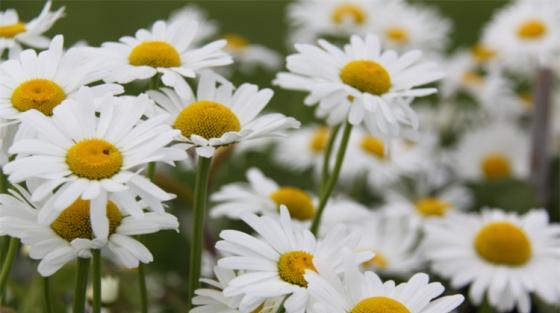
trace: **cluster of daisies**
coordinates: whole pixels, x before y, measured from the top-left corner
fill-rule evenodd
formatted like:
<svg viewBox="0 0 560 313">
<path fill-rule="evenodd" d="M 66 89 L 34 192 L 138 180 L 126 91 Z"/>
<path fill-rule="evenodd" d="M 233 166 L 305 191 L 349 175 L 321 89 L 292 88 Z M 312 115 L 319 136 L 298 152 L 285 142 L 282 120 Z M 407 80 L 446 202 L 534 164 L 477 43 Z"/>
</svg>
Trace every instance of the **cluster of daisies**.
<svg viewBox="0 0 560 313">
<path fill-rule="evenodd" d="M 63 34 L 48 38 L 44 34 L 64 13 L 64 7 L 53 11 L 49 0 L 37 18 L 25 23 L 12 8 L 0 13 L 0 159 L 2 167 L 0 202 L 0 235 L 4 236 L 0 261 L 0 305 L 9 302 L 9 278 L 19 246 L 32 260 L 38 260 L 37 272 L 44 277 L 44 312 L 53 313 L 49 278 L 70 262 L 78 260 L 72 313 L 101 312 L 118 300 L 119 280 L 113 277 L 101 278 L 103 262 L 138 271 L 140 312 L 161 311 L 147 292 L 144 265 L 155 259 L 143 243 L 145 236 L 165 230 L 189 230 L 189 248 L 188 276 L 181 278 L 188 290 L 182 299 L 191 313 L 365 313 L 538 312 L 535 303 L 560 306 L 560 225 L 550 221 L 550 160 L 560 153 L 560 95 L 555 95 L 553 78 L 560 65 L 560 6 L 554 1 L 516 0 L 496 11 L 475 45 L 448 54 L 452 23 L 432 7 L 395 0 L 297 0 L 287 5 L 290 53 L 284 63 L 279 53 L 235 33 L 225 33 L 198 7 L 190 5 L 136 33 L 96 47 L 83 44 L 65 48 Z M 304 94 L 303 105 L 315 107 L 315 121 L 304 126 L 295 118 L 278 113 L 263 113 L 275 91 L 246 82 L 237 86 L 231 82 L 238 72 L 248 76 L 257 67 L 276 74 L 271 86 Z M 476 188 L 499 190 L 511 185 L 536 185 L 534 206 L 516 210 L 481 202 Z M 169 172 L 194 172 L 194 180 L 176 183 L 193 188 L 190 220 L 167 212 L 175 195 L 155 175 L 174 181 Z M 259 168 L 245 163 L 245 180 L 208 188 L 218 170 L 256 155 L 271 166 Z M 210 228 L 227 220 L 244 222 L 244 230 L 220 229 L 215 242 Z M 296 180 L 272 179 L 276 167 Z"/>
</svg>

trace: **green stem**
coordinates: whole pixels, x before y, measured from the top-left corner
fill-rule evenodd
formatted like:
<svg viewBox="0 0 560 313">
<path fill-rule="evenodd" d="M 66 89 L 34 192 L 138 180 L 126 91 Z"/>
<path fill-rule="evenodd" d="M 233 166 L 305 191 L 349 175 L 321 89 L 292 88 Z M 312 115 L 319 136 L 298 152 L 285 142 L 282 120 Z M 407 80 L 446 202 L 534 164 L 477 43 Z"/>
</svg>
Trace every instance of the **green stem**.
<svg viewBox="0 0 560 313">
<path fill-rule="evenodd" d="M 198 161 L 195 182 L 192 227 L 191 246 L 188 283 L 188 307 L 190 308 L 193 295 L 199 284 L 201 261 L 203 241 L 203 234 L 205 211 L 207 196 L 208 182 L 210 166 L 212 159 L 198 156 Z"/>
<path fill-rule="evenodd" d="M 78 258 L 77 263 L 78 263 L 77 270 L 74 295 L 73 313 L 83 313 L 85 310 L 86 296 L 88 277 L 89 268 L 90 262 L 89 258 Z"/>
<path fill-rule="evenodd" d="M 15 238 L 10 238 L 8 251 L 5 258 L 0 274 L 0 305 L 4 303 L 4 297 L 8 279 L 9 275 L 11 271 L 11 268 L 19 247 L 19 240 Z"/>
<path fill-rule="evenodd" d="M 480 306 L 478 312 L 479 313 L 494 313 L 494 311 L 487 298 L 485 298 L 483 302 Z"/>
<path fill-rule="evenodd" d="M 49 277 L 42 277 L 44 302 L 44 313 L 53 313 L 52 303 L 51 299 L 50 288 L 50 282 Z"/>
<path fill-rule="evenodd" d="M 147 288 L 146 284 L 145 273 L 144 264 L 140 263 L 138 267 L 138 281 L 140 292 L 141 312 L 143 313 L 147 313 L 148 311 L 148 305 Z"/>
<path fill-rule="evenodd" d="M 321 178 L 320 185 L 320 194 L 324 193 L 323 192 L 329 176 L 330 158 L 331 160 L 332 151 L 334 144 L 334 142 L 340 129 L 340 125 L 337 125 L 332 128 L 325 150 L 323 162 Z"/>
<path fill-rule="evenodd" d="M 336 161 L 332 173 L 329 177 L 325 185 L 324 189 L 321 193 L 318 207 L 317 212 L 313 220 L 311 227 L 311 232 L 317 236 L 323 212 L 335 186 L 338 180 L 338 178 L 344 159 L 350 136 L 352 129 L 352 125 L 348 122 L 347 122 L 344 129 L 340 145 L 337 152 Z"/>
<path fill-rule="evenodd" d="M 101 257 L 101 253 L 99 249 L 92 250 L 93 262 L 92 276 L 93 294 L 93 313 L 100 313 L 101 311 Z"/>
</svg>

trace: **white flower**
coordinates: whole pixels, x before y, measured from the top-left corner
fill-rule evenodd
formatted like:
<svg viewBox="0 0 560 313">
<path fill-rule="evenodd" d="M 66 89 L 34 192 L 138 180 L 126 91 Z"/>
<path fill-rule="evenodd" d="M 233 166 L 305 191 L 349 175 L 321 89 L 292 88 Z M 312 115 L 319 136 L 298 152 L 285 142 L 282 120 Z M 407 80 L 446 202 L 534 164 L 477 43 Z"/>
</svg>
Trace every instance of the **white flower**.
<svg viewBox="0 0 560 313">
<path fill-rule="evenodd" d="M 307 282 L 303 275 L 307 269 L 313 271 L 325 264 L 329 264 L 338 271 L 343 258 L 350 257 L 356 266 L 372 257 L 371 252 L 350 253 L 359 239 L 353 235 L 348 235 L 343 226 L 332 229 L 322 240 L 317 241 L 310 231 L 293 224 L 286 208 L 282 207 L 279 218 L 273 218 L 269 216 L 258 217 L 251 214 L 245 214 L 242 218 L 247 224 L 257 232 L 260 237 L 255 237 L 239 231 L 231 230 L 226 230 L 219 233 L 222 240 L 215 244 L 217 248 L 230 256 L 225 257 L 217 262 L 220 267 L 245 271 L 237 277 L 231 280 L 223 294 L 229 297 L 243 295 L 240 305 L 240 312 L 250 312 L 266 299 L 288 296 L 284 304 L 287 313 L 301 313 L 305 311 L 309 303 L 307 288 Z M 345 249 L 349 249 L 348 253 L 343 253 Z"/>
<path fill-rule="evenodd" d="M 97 237 L 102 238 L 106 237 L 109 229 L 108 220 L 104 214 L 107 201 L 112 200 L 122 211 L 140 218 L 144 212 L 134 199 L 139 196 L 149 209 L 163 213 L 162 201 L 170 200 L 174 195 L 168 194 L 137 172 L 150 162 L 179 160 L 186 157 L 183 150 L 165 147 L 178 133 L 163 122 L 168 116 L 159 115 L 149 119 L 143 119 L 143 115 L 149 107 L 155 105 L 144 95 L 133 97 L 95 97 L 91 90 L 84 88 L 73 99 L 69 99 L 54 109 L 52 117 L 48 117 L 35 110 L 31 110 L 20 115 L 23 125 L 31 129 L 38 135 L 34 138 L 22 139 L 12 145 L 9 152 L 18 156 L 4 167 L 4 172 L 8 175 L 11 183 L 40 181 L 36 189 L 32 190 L 33 201 L 43 200 L 54 189 L 53 205 L 46 208 L 39 213 L 39 222 L 43 222 L 51 216 L 56 216 L 78 198 L 92 201 L 91 219 L 93 230 Z"/>
<path fill-rule="evenodd" d="M 433 271 L 451 280 L 451 285 L 455 288 L 462 288 L 470 284 L 469 296 L 472 302 L 477 305 L 481 303 L 486 292 L 489 303 L 500 312 L 512 311 L 516 305 L 519 312 L 526 313 L 530 312 L 530 293 L 534 293 L 548 303 L 560 303 L 560 291 L 558 284 L 560 273 L 558 266 L 560 262 L 560 227 L 556 224 L 549 224 L 547 213 L 543 210 L 532 210 L 523 216 L 498 210 L 484 210 L 481 215 L 455 215 L 445 219 L 433 220 L 426 229 L 427 235 L 424 242 L 426 255 L 431 262 Z"/>
<path fill-rule="evenodd" d="M 230 33 L 223 35 L 223 37 L 227 42 L 225 49 L 229 54 L 231 54 L 235 62 L 234 66 L 236 66 L 240 71 L 248 73 L 254 71 L 256 67 L 261 67 L 268 70 L 275 70 L 279 68 L 282 61 L 279 53 L 262 45 L 257 44 L 250 42 L 244 37 L 238 34 Z"/>
<path fill-rule="evenodd" d="M 255 85 L 245 83 L 236 89 L 232 84 L 217 74 L 210 72 L 205 72 L 200 75 L 196 96 L 190 88 L 183 90 L 163 88 L 159 91 L 149 91 L 148 93 L 162 109 L 170 115 L 167 122 L 182 133 L 177 139 L 196 149 L 196 153 L 203 157 L 212 157 L 217 147 L 252 139 L 282 135 L 284 130 L 299 127 L 300 123 L 294 119 L 278 113 L 274 113 L 258 116 L 267 104 L 273 95 L 273 91 L 269 89 L 260 89 Z"/>
<path fill-rule="evenodd" d="M 59 8 L 58 11 L 50 12 L 52 1 L 47 1 L 39 16 L 28 22 L 22 22 L 19 18 L 18 14 L 15 10 L 11 9 L 4 11 L 0 11 L 0 58 L 5 49 L 9 49 L 9 58 L 13 58 L 17 56 L 22 49 L 21 44 L 36 48 L 42 49 L 48 47 L 50 40 L 42 34 L 49 30 L 56 21 L 64 15 L 64 7 Z"/>
<path fill-rule="evenodd" d="M 218 27 L 217 23 L 209 18 L 207 12 L 195 4 L 188 4 L 182 8 L 175 11 L 171 14 L 169 21 L 170 24 L 174 22 L 182 20 L 185 21 L 193 21 L 197 23 L 197 29 L 193 39 L 193 43 L 197 44 L 213 37 L 218 33 Z"/>
<path fill-rule="evenodd" d="M 317 116 L 327 118 L 328 124 L 337 124 L 347 120 L 354 125 L 364 123 L 366 128 L 373 134 L 380 134 L 387 137 L 399 137 L 403 129 L 419 127 L 416 114 L 409 105 L 415 97 L 430 95 L 436 92 L 436 88 L 416 88 L 419 86 L 433 82 L 443 77 L 443 72 L 439 71 L 435 63 L 419 63 L 422 53 L 416 49 L 399 57 L 397 53 L 392 50 L 382 51 L 377 36 L 369 35 L 364 38 L 352 36 L 349 44 L 345 45 L 344 51 L 324 40 L 318 41 L 320 47 L 300 43 L 295 46 L 298 53 L 287 57 L 287 67 L 291 73 L 280 73 L 274 82 L 284 88 L 310 92 L 304 103 L 311 106 L 318 103 Z"/>
<path fill-rule="evenodd" d="M 323 163 L 324 150 L 325 150 L 329 140 L 330 130 L 325 126 L 310 126 L 289 132 L 286 137 L 278 139 L 274 151 L 274 160 L 278 163 L 287 168 L 300 171 L 306 170 L 311 168 L 315 174 L 319 174 Z"/>
<path fill-rule="evenodd" d="M 148 263 L 153 260 L 151 253 L 139 242 L 131 236 L 153 233 L 163 229 L 178 229 L 178 223 L 175 217 L 166 213 L 147 213 L 141 216 L 135 217 L 126 214 L 112 202 L 108 202 L 102 213 L 109 221 L 109 236 L 105 238 L 95 237 L 90 220 L 91 201 L 77 200 L 62 210 L 58 217 L 52 215 L 46 220 L 39 222 L 38 216 L 44 210 L 55 202 L 55 198 L 49 198 L 45 201 L 35 202 L 24 189 L 17 187 L 17 191 L 11 190 L 11 195 L 5 194 L 0 194 L 0 234 L 19 238 L 25 244 L 30 246 L 29 255 L 32 259 L 41 260 L 38 267 L 39 273 L 44 276 L 49 276 L 56 272 L 66 263 L 77 258 L 90 258 L 92 249 L 106 249 L 116 256 L 118 261 L 127 268 L 134 268 L 138 266 L 139 262 Z"/>
<path fill-rule="evenodd" d="M 101 278 L 101 303 L 106 306 L 111 304 L 117 301 L 119 294 L 119 278 L 112 276 L 105 276 Z M 92 301 L 93 297 L 93 288 L 89 287 L 87 291 L 88 300 Z"/>
</svg>

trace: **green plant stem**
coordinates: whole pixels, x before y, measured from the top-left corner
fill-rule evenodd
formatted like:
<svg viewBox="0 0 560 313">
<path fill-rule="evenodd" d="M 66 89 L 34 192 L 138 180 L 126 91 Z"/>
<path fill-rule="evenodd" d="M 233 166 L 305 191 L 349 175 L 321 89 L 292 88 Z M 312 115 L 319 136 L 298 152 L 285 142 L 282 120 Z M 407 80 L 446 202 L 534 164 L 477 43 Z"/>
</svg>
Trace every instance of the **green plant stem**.
<svg viewBox="0 0 560 313">
<path fill-rule="evenodd" d="M 322 215 L 327 203 L 338 180 L 338 177 L 343 163 L 349 140 L 352 129 L 352 125 L 348 122 L 347 122 L 344 129 L 340 145 L 338 149 L 335 164 L 332 173 L 329 177 L 325 185 L 324 189 L 321 193 L 318 207 L 317 212 L 313 220 L 311 227 L 311 232 L 316 235 L 318 233 Z"/>
<path fill-rule="evenodd" d="M 86 295 L 90 262 L 89 258 L 77 258 L 77 269 L 74 294 L 73 313 L 82 313 L 85 311 Z"/>
<path fill-rule="evenodd" d="M 140 263 L 138 267 L 138 281 L 140 292 L 141 312 L 143 313 L 147 313 L 148 311 L 148 304 L 147 289 L 145 275 L 145 271 L 144 264 Z"/>
<path fill-rule="evenodd" d="M 93 262 L 92 275 L 93 297 L 93 313 L 100 313 L 101 311 L 101 257 L 101 253 L 99 249 L 92 250 Z"/>
<path fill-rule="evenodd" d="M 494 313 L 494 311 L 487 298 L 485 298 L 483 302 L 480 306 L 478 312 L 479 313 Z"/>
<path fill-rule="evenodd" d="M 10 238 L 8 251 L 5 257 L 0 274 L 0 305 L 4 304 L 4 297 L 7 285 L 8 278 L 10 274 L 13 262 L 17 253 L 19 246 L 19 240 L 16 238 Z"/>
<path fill-rule="evenodd" d="M 43 296 L 44 298 L 44 313 L 52 313 L 54 312 L 52 306 L 51 296 L 50 291 L 50 277 L 42 277 Z"/>
<path fill-rule="evenodd" d="M 192 226 L 191 245 L 188 284 L 188 307 L 190 308 L 193 295 L 199 284 L 203 239 L 203 233 L 208 184 L 210 166 L 212 159 L 198 156 L 198 160 L 195 181 Z"/>
<path fill-rule="evenodd" d="M 340 129 L 340 125 L 335 125 L 331 130 L 327 144 L 325 148 L 323 162 L 321 178 L 320 185 L 320 194 L 322 194 L 328 179 L 329 173 L 330 161 L 335 140 Z"/>
</svg>

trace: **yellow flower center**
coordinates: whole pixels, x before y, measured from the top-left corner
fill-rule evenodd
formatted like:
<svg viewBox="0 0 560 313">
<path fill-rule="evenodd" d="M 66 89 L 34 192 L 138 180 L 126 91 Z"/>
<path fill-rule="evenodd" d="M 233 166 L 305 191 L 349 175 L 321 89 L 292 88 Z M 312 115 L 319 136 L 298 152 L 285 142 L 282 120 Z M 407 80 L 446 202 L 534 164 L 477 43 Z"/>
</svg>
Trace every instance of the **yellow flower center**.
<svg viewBox="0 0 560 313">
<path fill-rule="evenodd" d="M 327 127 L 319 127 L 312 135 L 309 144 L 309 146 L 311 150 L 314 154 L 319 154 L 323 152 L 327 144 L 329 137 L 329 131 Z"/>
<path fill-rule="evenodd" d="M 64 90 L 59 85 L 52 81 L 47 79 L 41 79 L 40 78 L 26 81 L 22 83 L 17 87 L 16 87 L 11 96 L 11 100 L 13 107 L 22 112 L 32 109 L 36 109 L 46 115 L 51 116 L 54 108 L 64 100 L 66 96 Z"/>
<path fill-rule="evenodd" d="M 13 38 L 20 33 L 24 32 L 26 31 L 26 27 L 24 23 L 18 22 L 14 24 L 0 26 L 0 38 Z"/>
<path fill-rule="evenodd" d="M 372 94 L 379 95 L 386 93 L 392 87 L 391 77 L 385 68 L 381 65 L 373 61 L 367 60 L 356 60 L 350 62 L 343 67 L 340 73 L 340 77 L 343 82 L 357 89 L 362 92 L 367 92 Z"/>
<path fill-rule="evenodd" d="M 534 40 L 542 38 L 546 34 L 547 30 L 547 26 L 542 22 L 536 19 L 531 19 L 524 22 L 519 26 L 517 30 L 517 34 L 521 39 L 530 40 Z"/>
<path fill-rule="evenodd" d="M 380 159 L 384 159 L 386 158 L 385 151 L 385 147 L 383 141 L 379 138 L 371 136 L 366 136 L 362 138 L 360 146 L 366 152 Z"/>
<path fill-rule="evenodd" d="M 188 137 L 192 135 L 197 135 L 207 139 L 214 138 L 220 138 L 225 132 L 236 132 L 240 130 L 240 123 L 238 118 L 229 108 L 222 104 L 216 102 L 203 100 L 192 103 L 183 109 L 178 115 L 173 126 L 177 129 L 180 130 L 183 136 Z"/>
<path fill-rule="evenodd" d="M 524 109 L 528 110 L 532 110 L 533 109 L 534 99 L 531 93 L 527 92 L 524 92 L 519 94 L 519 98 Z"/>
<path fill-rule="evenodd" d="M 508 222 L 495 222 L 485 226 L 476 234 L 474 245 L 479 256 L 489 262 L 502 265 L 517 266 L 523 265 L 530 260 L 532 253 L 532 248 L 529 239 L 523 229 Z"/>
<path fill-rule="evenodd" d="M 223 36 L 223 37 L 227 42 L 227 47 L 232 50 L 236 51 L 240 51 L 244 49 L 249 45 L 249 41 L 244 37 L 237 34 L 230 33 Z"/>
<path fill-rule="evenodd" d="M 416 209 L 421 215 L 426 216 L 440 216 L 438 217 L 444 216 L 447 210 L 453 206 L 451 204 L 438 198 L 434 197 L 427 197 L 419 200 L 415 203 Z"/>
<path fill-rule="evenodd" d="M 374 266 L 375 267 L 382 269 L 386 269 L 388 266 L 388 261 L 385 256 L 381 253 L 376 251 L 374 257 L 369 260 L 362 263 L 363 266 L 370 267 Z"/>
<path fill-rule="evenodd" d="M 478 44 L 471 48 L 471 55 L 476 61 L 481 62 L 489 61 L 495 57 L 497 53 L 497 51 L 486 46 L 482 44 Z"/>
<path fill-rule="evenodd" d="M 314 217 L 315 212 L 315 208 L 313 204 L 312 198 L 304 191 L 300 189 L 292 187 L 282 187 L 270 195 L 270 197 L 278 206 L 282 205 L 286 206 L 292 218 L 300 220 L 308 220 Z"/>
<path fill-rule="evenodd" d="M 355 24 L 359 25 L 364 23 L 367 17 L 367 16 L 364 10 L 358 6 L 349 3 L 345 3 L 338 6 L 332 11 L 331 16 L 331 20 L 336 24 L 340 24 L 347 20 L 351 20 Z"/>
<path fill-rule="evenodd" d="M 73 145 L 67 152 L 66 162 L 73 173 L 77 176 L 95 180 L 110 178 L 121 169 L 123 162 L 123 158 L 121 153 L 113 144 L 101 139 L 85 139 Z"/>
<path fill-rule="evenodd" d="M 403 27 L 395 26 L 394 27 L 390 27 L 385 30 L 386 37 L 391 41 L 401 44 L 407 43 L 409 39 L 409 33 L 407 29 Z"/>
<path fill-rule="evenodd" d="M 510 176 L 512 171 L 511 164 L 507 156 L 501 153 L 490 153 L 483 158 L 481 164 L 482 171 L 487 180 L 497 180 L 505 178 Z"/>
<path fill-rule="evenodd" d="M 171 45 L 162 41 L 145 41 L 134 47 L 130 53 L 128 58 L 131 65 L 138 66 L 165 67 L 177 67 L 181 65 L 181 58 L 177 50 Z"/>
<path fill-rule="evenodd" d="M 393 299 L 386 297 L 378 296 L 380 297 L 373 297 L 367 298 L 361 301 L 356 305 L 352 308 L 351 313 L 410 313 L 407 307 L 401 303 Z"/>
<path fill-rule="evenodd" d="M 476 72 L 472 71 L 465 71 L 463 74 L 463 82 L 468 85 L 473 85 L 478 86 L 483 84 L 484 82 L 484 76 Z"/>
<path fill-rule="evenodd" d="M 305 271 L 308 270 L 317 271 L 313 263 L 313 256 L 307 252 L 301 251 L 291 251 L 283 254 L 280 257 L 277 265 L 280 278 L 289 283 L 303 287 L 307 287 L 307 282 L 304 277 Z"/>
<path fill-rule="evenodd" d="M 93 232 L 90 220 L 90 201 L 78 199 L 62 212 L 59 216 L 50 226 L 53 231 L 61 237 L 70 242 L 75 239 L 79 238 L 86 239 L 93 239 Z M 108 201 L 106 209 L 106 214 L 109 221 L 109 235 L 115 233 L 117 227 L 120 225 L 122 218 L 120 211 L 114 203 L 110 201 Z"/>
</svg>

